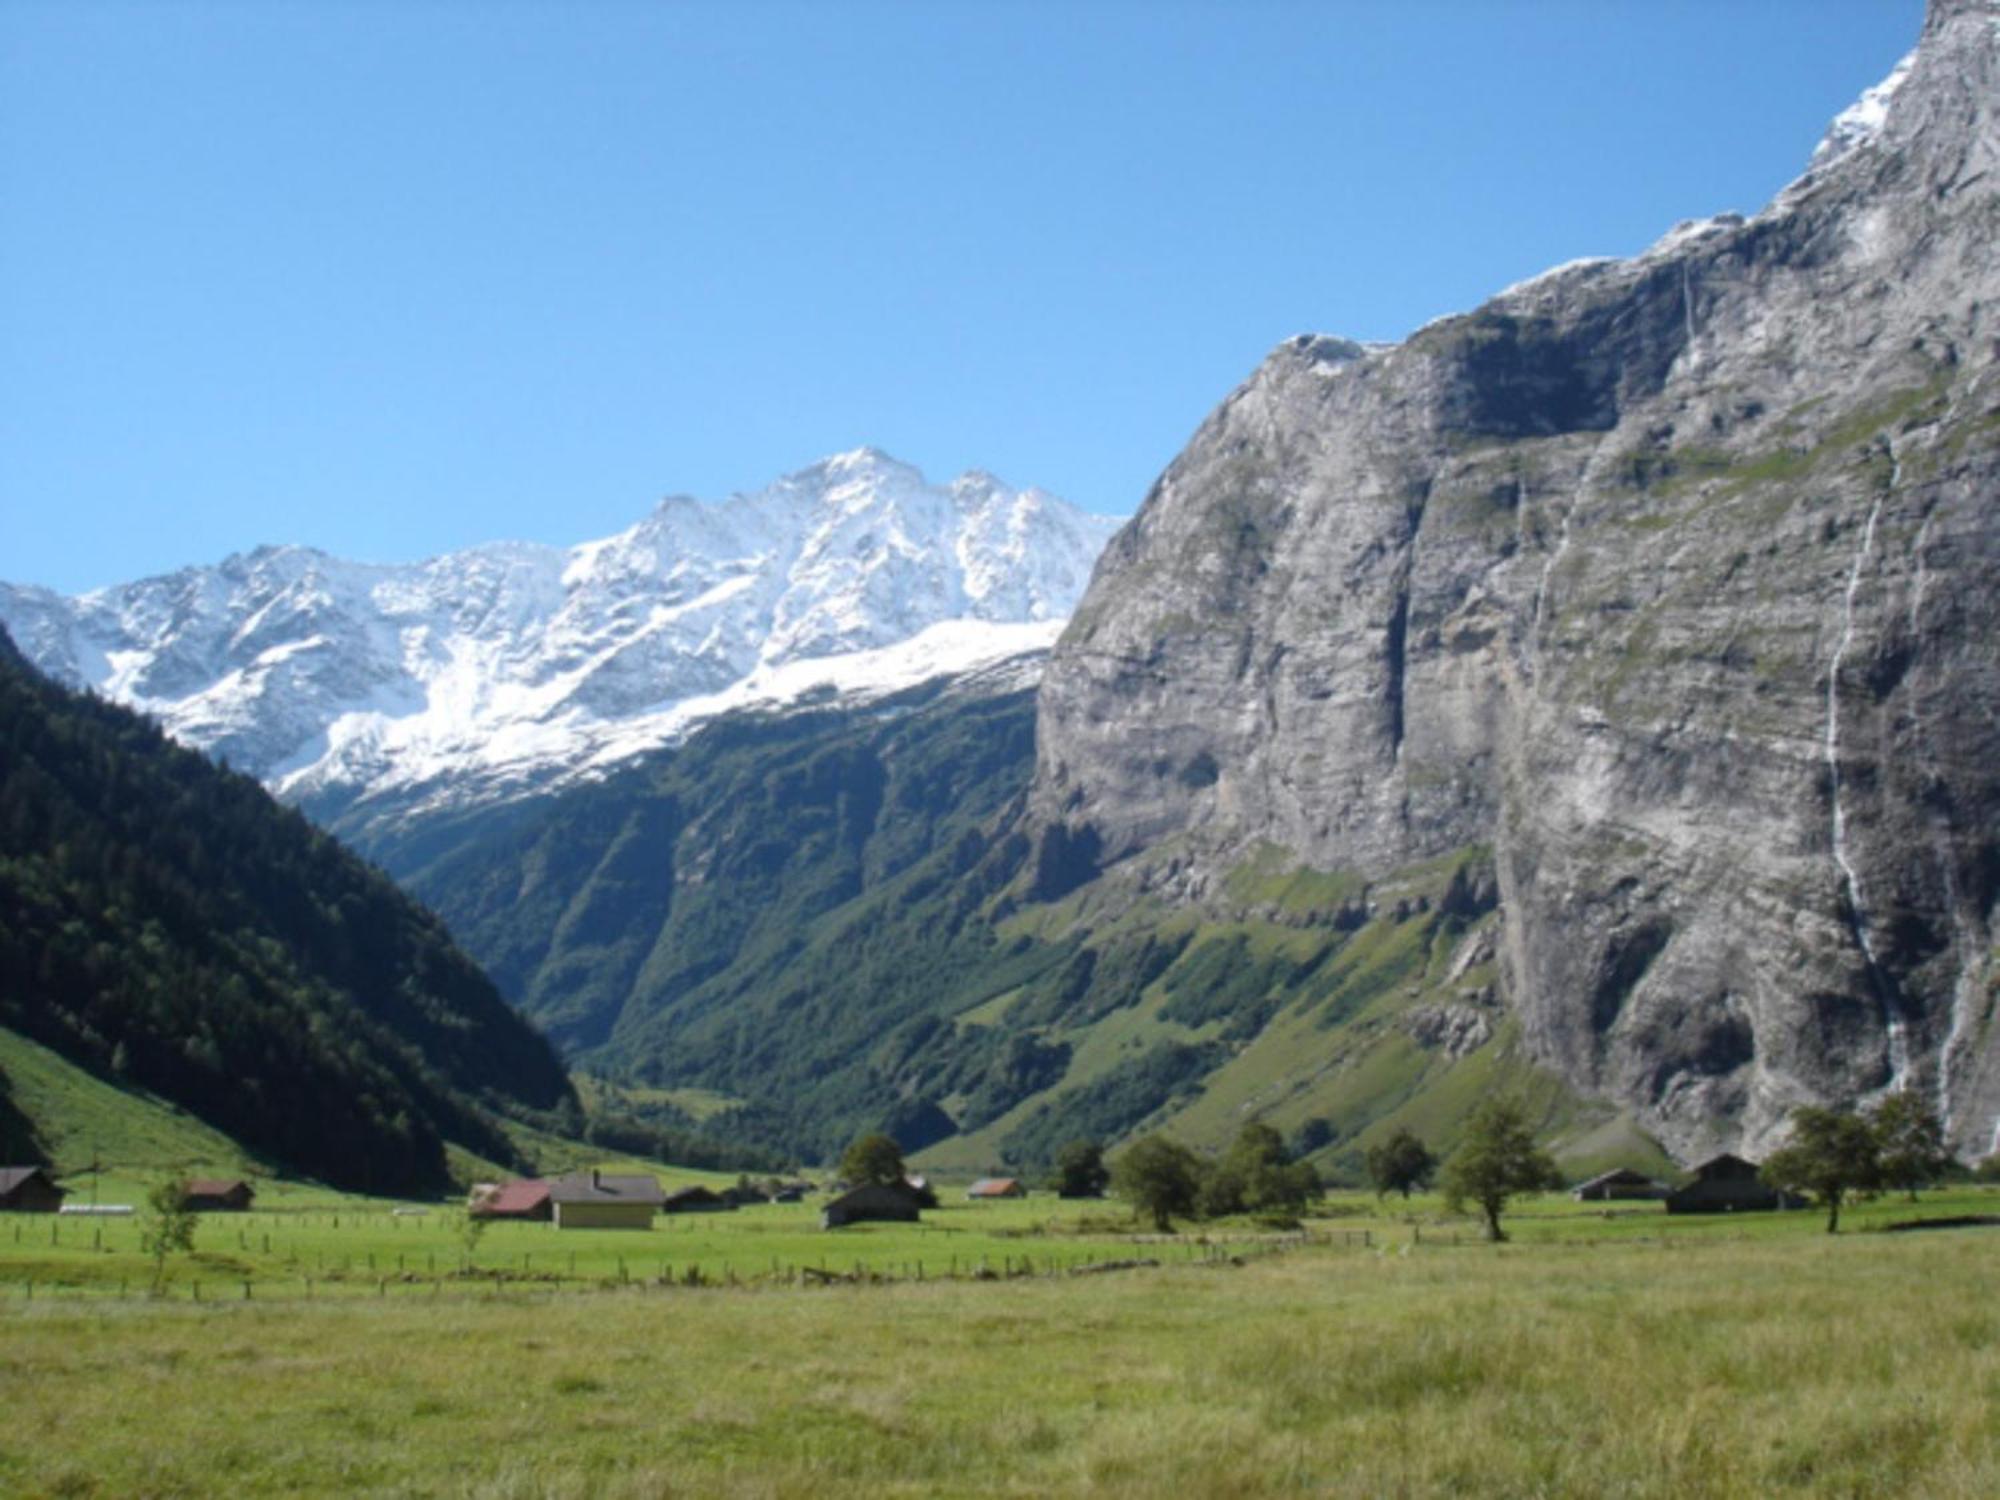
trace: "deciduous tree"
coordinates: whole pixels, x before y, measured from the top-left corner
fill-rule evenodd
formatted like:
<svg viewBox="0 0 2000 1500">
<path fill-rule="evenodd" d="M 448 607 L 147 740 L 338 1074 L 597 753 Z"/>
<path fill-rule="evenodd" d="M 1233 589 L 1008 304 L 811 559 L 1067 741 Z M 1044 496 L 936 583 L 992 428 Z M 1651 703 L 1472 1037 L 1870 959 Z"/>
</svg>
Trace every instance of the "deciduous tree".
<svg viewBox="0 0 2000 1500">
<path fill-rule="evenodd" d="M 1102 1195 L 1110 1179 L 1110 1173 L 1104 1162 L 1102 1145 L 1095 1140 L 1077 1139 L 1063 1146 L 1057 1154 L 1057 1186 L 1061 1196 L 1073 1198 L 1098 1197 Z"/>
<path fill-rule="evenodd" d="M 141 1249 L 152 1258 L 154 1266 L 153 1292 L 158 1293 L 163 1286 L 166 1261 L 172 1253 L 192 1252 L 198 1215 L 187 1204 L 187 1183 L 183 1180 L 171 1177 L 156 1184 L 146 1195 L 146 1211 L 141 1232 Z"/>
<path fill-rule="evenodd" d="M 1827 1233 L 1837 1233 L 1840 1206 L 1849 1194 L 1872 1192 L 1881 1182 L 1880 1152 L 1876 1133 L 1869 1122 L 1851 1111 L 1802 1106 L 1791 1112 L 1789 1144 L 1767 1158 L 1760 1172 L 1765 1181 L 1779 1190 L 1809 1193 L 1828 1209 Z"/>
<path fill-rule="evenodd" d="M 1164 1233 L 1172 1229 L 1172 1216 L 1192 1214 L 1196 1209 L 1203 1181 L 1202 1164 L 1189 1149 L 1163 1136 L 1153 1134 L 1128 1147 L 1112 1165 L 1113 1190 L 1133 1204 L 1135 1211 L 1150 1217 L 1156 1229 Z"/>
<path fill-rule="evenodd" d="M 860 1137 L 851 1144 L 842 1156 L 839 1169 L 842 1177 L 854 1185 L 901 1183 L 907 1172 L 901 1148 L 893 1138 L 885 1134 L 875 1133 Z"/>
<path fill-rule="evenodd" d="M 1437 1159 L 1423 1141 L 1406 1128 L 1400 1128 L 1387 1139 L 1369 1147 L 1364 1154 L 1365 1170 L 1379 1198 L 1395 1190 L 1407 1200 L 1414 1189 L 1428 1186 L 1434 1177 L 1438 1166 Z"/>
<path fill-rule="evenodd" d="M 1912 1090 L 1901 1090 L 1885 1096 L 1868 1115 L 1869 1123 L 1876 1137 L 1881 1184 L 1906 1190 L 1911 1201 L 1916 1202 L 1919 1188 L 1934 1184 L 1954 1163 L 1945 1145 L 1942 1123 L 1932 1106 Z"/>
<path fill-rule="evenodd" d="M 1457 1213 L 1469 1202 L 1480 1209 L 1489 1241 L 1505 1241 L 1499 1217 L 1511 1197 L 1517 1194 L 1542 1191 L 1560 1184 L 1553 1160 L 1538 1147 L 1522 1104 L 1510 1098 L 1497 1095 L 1478 1107 L 1469 1120 L 1465 1138 L 1443 1167 L 1441 1184 L 1448 1206 Z"/>
</svg>

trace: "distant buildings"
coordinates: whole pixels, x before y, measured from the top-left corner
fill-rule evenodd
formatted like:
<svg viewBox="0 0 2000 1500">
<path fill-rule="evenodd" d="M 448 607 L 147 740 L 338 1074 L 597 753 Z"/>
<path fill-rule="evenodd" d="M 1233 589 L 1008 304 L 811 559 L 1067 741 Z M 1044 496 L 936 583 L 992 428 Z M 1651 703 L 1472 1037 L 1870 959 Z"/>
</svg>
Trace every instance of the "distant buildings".
<svg viewBox="0 0 2000 1500">
<path fill-rule="evenodd" d="M 0 1168 L 0 1211 L 13 1212 L 56 1213 L 61 1209 L 65 1193 L 43 1167 L 36 1166 Z"/>
<path fill-rule="evenodd" d="M 903 1184 L 865 1184 L 829 1201 L 822 1213 L 822 1228 L 831 1229 L 854 1223 L 874 1221 L 893 1222 L 919 1222 L 921 1204 L 918 1192 Z"/>
<path fill-rule="evenodd" d="M 1017 1178 L 983 1178 L 974 1182 L 965 1193 L 968 1200 L 1005 1199 L 1026 1197 L 1026 1189 Z"/>
<path fill-rule="evenodd" d="M 554 1216 L 549 1185 L 546 1181 L 530 1179 L 498 1184 L 485 1183 L 475 1185 L 467 1205 L 467 1212 L 471 1217 L 483 1219 L 506 1219 L 547 1222 Z"/>
<path fill-rule="evenodd" d="M 182 1207 L 193 1212 L 245 1212 L 253 1206 L 255 1190 L 243 1179 L 192 1179 L 185 1184 L 182 1196 Z"/>
<path fill-rule="evenodd" d="M 662 1212 L 671 1214 L 730 1211 L 739 1206 L 736 1199 L 698 1184 L 682 1188 L 665 1195 L 662 1204 Z"/>
<path fill-rule="evenodd" d="M 1694 1179 L 1666 1196 L 1665 1203 L 1668 1214 L 1764 1211 L 1806 1207 L 1804 1198 L 1774 1188 L 1762 1182 L 1757 1164 L 1725 1152 L 1696 1166 Z"/>
<path fill-rule="evenodd" d="M 1621 1167 L 1601 1174 L 1573 1188 L 1570 1195 L 1579 1202 L 1602 1201 L 1659 1200 L 1666 1198 L 1671 1190 L 1666 1185 L 1632 1169 Z"/>
<path fill-rule="evenodd" d="M 558 1228 L 650 1228 L 655 1213 L 663 1206 L 664 1196 L 658 1180 L 649 1174 L 609 1174 L 593 1169 L 556 1178 L 548 1184 L 554 1222 Z"/>
</svg>

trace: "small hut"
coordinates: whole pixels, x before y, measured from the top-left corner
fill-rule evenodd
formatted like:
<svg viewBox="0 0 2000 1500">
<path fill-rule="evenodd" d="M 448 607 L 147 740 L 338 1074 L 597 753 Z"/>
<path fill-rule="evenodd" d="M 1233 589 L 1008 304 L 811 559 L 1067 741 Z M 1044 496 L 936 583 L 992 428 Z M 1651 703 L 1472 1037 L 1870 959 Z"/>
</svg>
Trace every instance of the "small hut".
<svg viewBox="0 0 2000 1500">
<path fill-rule="evenodd" d="M 182 1201 L 184 1209 L 194 1212 L 247 1212 L 254 1203 L 255 1193 L 248 1183 L 241 1179 L 192 1179 L 185 1185 Z"/>
<path fill-rule="evenodd" d="M 11 1212 L 56 1213 L 61 1209 L 65 1192 L 41 1166 L 0 1167 L 0 1211 Z"/>
<path fill-rule="evenodd" d="M 595 1169 L 558 1178 L 548 1184 L 556 1228 L 650 1228 L 654 1214 L 662 1206 L 664 1196 L 657 1179 L 648 1174 L 607 1174 Z"/>
<path fill-rule="evenodd" d="M 1017 1178 L 983 1178 L 974 1182 L 966 1191 L 966 1197 L 970 1200 L 1008 1199 L 1026 1197 L 1026 1190 Z"/>
<path fill-rule="evenodd" d="M 666 1214 L 716 1212 L 733 1210 L 739 1206 L 734 1197 L 717 1192 L 705 1186 L 696 1184 L 665 1194 L 660 1210 Z"/>
<path fill-rule="evenodd" d="M 917 1194 L 903 1184 L 864 1184 L 830 1201 L 822 1211 L 822 1229 L 832 1229 L 859 1222 L 919 1222 L 921 1205 Z"/>
<path fill-rule="evenodd" d="M 1570 1195 L 1578 1202 L 1657 1200 L 1666 1198 L 1671 1190 L 1665 1185 L 1633 1169 L 1622 1167 L 1601 1174 L 1573 1188 Z"/>
<path fill-rule="evenodd" d="M 483 1219 L 502 1219 L 547 1222 L 553 1217 L 550 1186 L 545 1180 L 514 1180 L 503 1184 L 481 1184 L 476 1187 L 466 1210 L 471 1217 Z"/>
</svg>

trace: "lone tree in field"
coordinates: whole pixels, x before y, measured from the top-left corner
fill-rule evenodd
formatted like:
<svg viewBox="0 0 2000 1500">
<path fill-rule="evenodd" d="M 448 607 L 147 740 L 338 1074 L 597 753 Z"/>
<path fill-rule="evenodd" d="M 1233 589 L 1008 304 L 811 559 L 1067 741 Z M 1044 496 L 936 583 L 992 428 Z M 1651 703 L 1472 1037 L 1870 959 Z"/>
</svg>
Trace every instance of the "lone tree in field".
<svg viewBox="0 0 2000 1500">
<path fill-rule="evenodd" d="M 842 1156 L 839 1167 L 840 1175 L 849 1182 L 856 1185 L 901 1183 L 906 1175 L 906 1167 L 901 1149 L 895 1140 L 886 1134 L 875 1133 L 860 1137 L 851 1144 Z"/>
<path fill-rule="evenodd" d="M 1379 1199 L 1393 1191 L 1400 1192 L 1406 1201 L 1415 1189 L 1429 1186 L 1436 1173 L 1439 1162 L 1423 1141 L 1406 1128 L 1401 1128 L 1386 1140 L 1368 1147 L 1364 1155 L 1365 1169 Z"/>
<path fill-rule="evenodd" d="M 1110 1173 L 1104 1162 L 1102 1145 L 1095 1140 L 1077 1139 L 1063 1146 L 1057 1154 L 1057 1186 L 1060 1195 L 1067 1198 L 1092 1198 L 1101 1196 L 1109 1183 Z"/>
<path fill-rule="evenodd" d="M 1790 1142 L 1767 1159 L 1760 1170 L 1764 1182 L 1781 1191 L 1809 1193 L 1828 1208 L 1827 1233 L 1836 1233 L 1841 1203 L 1850 1194 L 1868 1194 L 1882 1184 L 1881 1155 L 1876 1132 L 1869 1121 L 1854 1113 L 1803 1105 L 1792 1112 Z"/>
<path fill-rule="evenodd" d="M 1468 1121 L 1465 1139 L 1444 1165 L 1440 1184 L 1449 1209 L 1460 1213 L 1469 1202 L 1478 1207 L 1484 1219 L 1487 1238 L 1495 1243 L 1506 1240 L 1499 1218 L 1510 1198 L 1516 1194 L 1538 1192 L 1561 1185 L 1553 1160 L 1537 1146 L 1523 1106 L 1517 1100 L 1495 1096 L 1477 1108 Z"/>
<path fill-rule="evenodd" d="M 141 1250 L 152 1258 L 154 1266 L 153 1290 L 157 1295 L 164 1283 L 165 1266 L 169 1256 L 176 1252 L 192 1252 L 198 1216 L 187 1204 L 187 1183 L 179 1179 L 166 1179 L 155 1185 L 146 1196 L 146 1211 L 141 1233 Z"/>
<path fill-rule="evenodd" d="M 1883 1187 L 1906 1189 L 1911 1202 L 1917 1201 L 1919 1188 L 1934 1184 L 1955 1163 L 1945 1146 L 1942 1124 L 1934 1109 L 1911 1090 L 1902 1090 L 1883 1097 L 1867 1117 L 1877 1142 L 1880 1180 Z"/>
<path fill-rule="evenodd" d="M 471 1270 L 480 1245 L 489 1224 L 489 1220 L 468 1210 L 464 1215 L 459 1227 L 459 1235 L 464 1253 L 464 1266 L 466 1270 Z"/>
<path fill-rule="evenodd" d="M 1150 1216 L 1156 1229 L 1163 1233 L 1172 1230 L 1172 1216 L 1193 1214 L 1198 1203 L 1204 1174 L 1201 1163 L 1189 1149 L 1160 1135 L 1152 1135 L 1127 1148 L 1112 1166 L 1112 1186 L 1119 1196 L 1131 1202 L 1136 1212 Z"/>
</svg>

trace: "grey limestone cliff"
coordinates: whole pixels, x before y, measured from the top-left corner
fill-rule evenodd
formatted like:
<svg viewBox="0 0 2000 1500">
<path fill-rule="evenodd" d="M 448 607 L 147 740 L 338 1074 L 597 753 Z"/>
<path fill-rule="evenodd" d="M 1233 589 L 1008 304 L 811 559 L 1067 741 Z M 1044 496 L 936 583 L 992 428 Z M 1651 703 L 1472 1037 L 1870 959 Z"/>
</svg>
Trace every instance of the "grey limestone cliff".
<svg viewBox="0 0 2000 1500">
<path fill-rule="evenodd" d="M 1917 1087 L 1936 1097 L 1961 1152 L 1991 1152 L 2000 1120 L 1994 909 L 2000 886 L 2000 431 L 2000 12 L 1984 0 L 1940 0 L 1892 87 L 1841 123 L 1805 175 L 1761 214 L 1685 224 L 1640 258 L 1563 267 L 1385 349 L 1311 337 L 1286 343 L 1206 421 L 1110 548 L 1043 681 L 1034 805 L 1044 843 L 1198 903 L 1254 848 L 1276 844 L 1310 867 L 1377 875 L 1468 847 L 1487 849 L 1503 915 L 1503 989 L 1531 1053 L 1581 1088 L 1621 1102 L 1679 1152 L 1767 1141 L 1791 1105 Z"/>
</svg>

